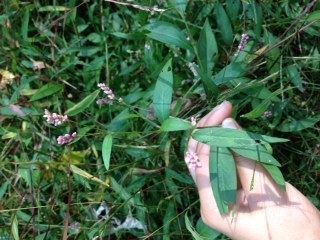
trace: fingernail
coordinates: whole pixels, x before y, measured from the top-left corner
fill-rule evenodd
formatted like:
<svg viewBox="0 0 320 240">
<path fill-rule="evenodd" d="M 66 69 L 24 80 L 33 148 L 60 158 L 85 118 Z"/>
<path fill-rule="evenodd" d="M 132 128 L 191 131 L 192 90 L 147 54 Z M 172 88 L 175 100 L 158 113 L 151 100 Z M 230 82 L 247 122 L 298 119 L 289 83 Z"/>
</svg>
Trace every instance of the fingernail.
<svg viewBox="0 0 320 240">
<path fill-rule="evenodd" d="M 237 125 L 236 123 L 233 119 L 229 118 L 229 119 L 224 120 L 222 124 L 222 127 L 226 128 L 237 129 Z"/>
<path fill-rule="evenodd" d="M 229 101 L 224 100 L 226 101 L 224 101 L 220 104 L 215 107 L 212 112 L 215 112 L 220 109 L 224 107 L 228 102 Z"/>
</svg>

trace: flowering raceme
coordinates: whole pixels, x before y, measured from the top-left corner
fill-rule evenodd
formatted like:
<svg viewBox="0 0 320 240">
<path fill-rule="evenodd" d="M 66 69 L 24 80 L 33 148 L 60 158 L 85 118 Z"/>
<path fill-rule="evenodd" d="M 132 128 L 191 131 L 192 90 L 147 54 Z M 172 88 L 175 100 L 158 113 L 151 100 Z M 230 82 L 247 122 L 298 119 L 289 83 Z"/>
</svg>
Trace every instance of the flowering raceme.
<svg viewBox="0 0 320 240">
<path fill-rule="evenodd" d="M 60 115 L 56 113 L 50 113 L 46 108 L 45 111 L 45 115 L 44 113 L 43 117 L 46 118 L 47 123 L 52 124 L 55 126 L 58 126 L 62 124 L 68 120 L 68 116 L 66 115 Z"/>
<path fill-rule="evenodd" d="M 202 165 L 199 158 L 198 159 L 198 155 L 194 152 L 190 151 L 187 151 L 185 156 L 185 160 L 189 168 L 193 168 L 193 169 L 197 167 L 201 167 Z"/>
<path fill-rule="evenodd" d="M 102 98 L 97 100 L 96 103 L 99 105 L 105 105 L 112 104 L 114 102 L 115 98 L 115 96 L 112 90 L 103 83 L 99 83 L 97 86 L 106 94 L 106 97 Z"/>
<path fill-rule="evenodd" d="M 75 132 L 71 134 L 68 134 L 62 135 L 57 138 L 57 141 L 59 145 L 63 145 L 67 144 L 71 142 L 77 137 L 77 133 Z"/>
<path fill-rule="evenodd" d="M 242 34 L 241 37 L 240 44 L 239 42 L 238 49 L 235 55 L 237 55 L 241 52 L 243 51 L 247 44 L 250 38 L 248 34 Z"/>
</svg>

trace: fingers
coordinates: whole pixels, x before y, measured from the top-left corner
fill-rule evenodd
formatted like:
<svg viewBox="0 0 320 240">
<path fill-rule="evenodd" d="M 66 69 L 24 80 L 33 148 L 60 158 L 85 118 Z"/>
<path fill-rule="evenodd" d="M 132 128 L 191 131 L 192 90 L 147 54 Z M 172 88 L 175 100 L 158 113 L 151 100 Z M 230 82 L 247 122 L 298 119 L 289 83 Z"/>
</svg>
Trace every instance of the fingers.
<svg viewBox="0 0 320 240">
<path fill-rule="evenodd" d="M 250 208 L 256 207 L 260 204 L 264 204 L 264 207 L 268 202 L 272 203 L 277 202 L 282 198 L 282 193 L 276 184 L 269 175 L 263 167 L 263 166 L 258 163 L 257 162 L 238 155 L 235 155 L 237 170 L 241 185 L 246 195 L 249 199 L 247 199 Z M 228 118 L 223 121 L 222 126 L 225 128 L 229 128 L 240 129 L 240 127 L 232 118 Z"/>
<path fill-rule="evenodd" d="M 225 101 L 220 104 L 220 105 L 217 106 L 210 112 L 205 116 L 198 122 L 197 127 L 203 127 L 214 126 L 222 123 L 222 121 L 231 115 L 232 107 L 231 103 L 227 101 Z"/>
</svg>

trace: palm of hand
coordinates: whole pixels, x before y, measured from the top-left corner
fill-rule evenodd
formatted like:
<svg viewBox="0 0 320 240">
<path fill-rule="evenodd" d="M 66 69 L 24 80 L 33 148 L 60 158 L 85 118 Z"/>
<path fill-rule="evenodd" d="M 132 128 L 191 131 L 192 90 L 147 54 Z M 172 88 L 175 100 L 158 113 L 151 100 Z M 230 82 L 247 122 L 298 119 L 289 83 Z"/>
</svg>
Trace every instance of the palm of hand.
<svg viewBox="0 0 320 240">
<path fill-rule="evenodd" d="M 240 156 L 235 156 L 238 176 L 242 188 L 238 191 L 236 207 L 234 205 L 227 215 L 221 216 L 215 201 L 210 183 L 209 170 L 209 146 L 190 139 L 188 147 L 188 150 L 197 154 L 201 162 L 202 166 L 197 168 L 189 168 L 190 173 L 195 181 L 198 189 L 201 207 L 201 216 L 204 222 L 209 226 L 225 234 L 233 239 L 320 239 L 320 215 L 317 209 L 310 203 L 308 199 L 289 183 L 286 184 L 286 192 L 282 192 L 261 165 Z M 223 127 L 230 128 L 239 128 L 236 122 L 230 118 L 232 107 L 230 103 L 224 102 L 200 120 L 196 127 L 207 127 L 222 124 Z M 253 174 L 254 172 L 254 182 L 250 190 Z"/>
</svg>

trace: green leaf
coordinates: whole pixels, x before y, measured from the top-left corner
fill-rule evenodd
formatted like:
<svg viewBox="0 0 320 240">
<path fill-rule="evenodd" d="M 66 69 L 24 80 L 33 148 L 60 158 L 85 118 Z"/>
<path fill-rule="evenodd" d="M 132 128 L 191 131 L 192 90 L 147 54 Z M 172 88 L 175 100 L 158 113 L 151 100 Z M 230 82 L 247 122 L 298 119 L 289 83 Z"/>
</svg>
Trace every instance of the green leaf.
<svg viewBox="0 0 320 240">
<path fill-rule="evenodd" d="M 289 141 L 286 139 L 257 134 L 237 129 L 217 127 L 208 128 L 198 129 L 193 132 L 192 137 L 196 140 L 203 143 L 219 147 L 238 147 L 238 148 L 251 146 L 255 147 L 258 143 L 257 141 L 261 141 L 269 143 L 284 142 Z"/>
<path fill-rule="evenodd" d="M 262 165 L 267 171 L 271 176 L 273 179 L 278 185 L 281 190 L 284 191 L 286 190 L 285 180 L 279 168 L 275 166 L 267 164 L 263 164 L 262 162 Z"/>
<path fill-rule="evenodd" d="M 186 9 L 188 2 L 188 0 L 169 0 L 169 4 L 175 8 L 177 10 L 182 13 L 184 13 Z"/>
<path fill-rule="evenodd" d="M 260 4 L 255 1 L 251 1 L 248 6 L 248 15 L 252 15 L 248 17 L 250 17 L 253 19 L 254 23 L 254 32 L 256 37 L 259 38 L 261 34 L 262 25 L 263 21 L 262 9 Z"/>
<path fill-rule="evenodd" d="M 207 240 L 213 240 L 217 238 L 217 237 L 221 235 L 221 233 L 211 228 L 205 224 L 201 218 L 199 218 L 196 225 L 196 229 L 199 234 L 202 238 L 202 239 Z"/>
<path fill-rule="evenodd" d="M 201 69 L 207 76 L 211 76 L 211 72 L 214 65 L 213 64 L 213 59 L 218 57 L 218 49 L 215 37 L 210 26 L 208 19 L 207 18 L 200 34 L 200 36 L 197 44 L 197 48 L 200 60 L 200 65 Z"/>
<path fill-rule="evenodd" d="M 267 98 L 268 99 L 264 99 L 258 106 L 256 106 L 252 111 L 240 116 L 248 119 L 255 119 L 260 117 L 264 114 L 263 113 L 267 111 L 271 103 L 271 99 Z"/>
<path fill-rule="evenodd" d="M 112 135 L 108 134 L 110 135 L 106 135 L 103 141 L 102 148 L 102 154 L 103 160 L 106 170 L 109 170 L 110 162 L 111 152 L 112 148 L 112 144 L 113 140 Z"/>
<path fill-rule="evenodd" d="M 191 129 L 193 127 L 190 122 L 187 121 L 179 118 L 174 117 L 170 117 L 164 121 L 161 126 L 161 131 L 167 132 L 174 131 L 179 131 Z"/>
<path fill-rule="evenodd" d="M 168 118 L 170 114 L 170 109 L 172 98 L 173 88 L 172 90 L 173 82 L 173 76 L 172 72 L 171 59 L 169 59 L 161 71 L 156 83 L 153 96 L 153 103 L 155 110 L 156 115 L 160 122 L 162 122 Z"/>
<path fill-rule="evenodd" d="M 220 70 L 217 74 L 213 76 L 212 81 L 217 85 L 226 84 L 238 78 L 243 77 L 246 73 L 247 70 L 245 65 L 237 62 L 232 62 L 224 68 Z"/>
<path fill-rule="evenodd" d="M 227 0 L 226 3 L 226 12 L 227 12 L 230 19 L 233 23 L 236 21 L 239 16 L 239 12 L 241 8 L 241 1 L 239 0 Z"/>
<path fill-rule="evenodd" d="M 302 80 L 299 72 L 297 67 L 295 65 L 291 65 L 287 67 L 287 71 L 290 79 L 291 81 L 294 85 L 296 87 L 302 92 L 304 92 L 304 89 L 302 85 Z"/>
<path fill-rule="evenodd" d="M 18 221 L 16 215 L 15 215 L 12 221 L 11 230 L 12 235 L 14 239 L 15 240 L 19 240 L 19 234 Z"/>
<path fill-rule="evenodd" d="M 179 28 L 172 24 L 167 22 L 160 21 L 156 21 L 146 26 L 146 29 L 150 31 L 147 35 L 148 37 L 166 44 L 172 45 L 186 49 L 193 51 L 192 45 L 190 43 L 187 39 L 187 37 Z"/>
<path fill-rule="evenodd" d="M 1 185 L 0 190 L 0 201 L 2 199 L 5 194 L 7 190 L 9 185 L 10 185 L 10 181 L 6 180 L 8 181 L 6 181 Z"/>
<path fill-rule="evenodd" d="M 98 95 L 100 90 L 96 90 L 96 91 L 92 93 L 86 97 L 81 101 L 69 109 L 67 110 L 65 114 L 67 114 L 69 116 L 74 116 L 82 112 L 90 106 L 94 101 Z"/>
<path fill-rule="evenodd" d="M 31 97 L 30 101 L 35 101 L 46 97 L 54 94 L 61 91 L 63 89 L 63 85 L 57 84 L 50 84 L 50 83 L 43 86 L 35 92 L 33 96 Z"/>
<path fill-rule="evenodd" d="M 231 23 L 221 3 L 217 2 L 215 6 L 216 19 L 218 27 L 219 30 L 222 37 L 222 40 L 226 43 L 224 44 L 231 45 L 233 42 L 233 32 L 232 28 Z"/>
<path fill-rule="evenodd" d="M 249 146 L 245 148 L 231 148 L 231 150 L 240 155 L 247 158 L 263 163 L 265 163 L 280 167 L 281 165 L 264 147 L 260 145 L 256 145 L 256 146 L 249 147 Z"/>
<path fill-rule="evenodd" d="M 236 203 L 237 185 L 237 181 L 236 168 L 233 156 L 230 151 L 226 148 L 222 148 L 211 146 L 210 149 L 210 159 L 209 166 L 210 176 L 210 180 L 213 192 L 220 214 L 226 214 L 228 211 L 228 205 Z"/>
<path fill-rule="evenodd" d="M 185 223 L 187 230 L 191 233 L 192 237 L 196 240 L 204 240 L 194 228 L 192 225 L 192 223 L 190 221 L 188 215 L 187 217 L 187 212 L 185 215 Z"/>
<path fill-rule="evenodd" d="M 297 132 L 303 130 L 307 128 L 313 127 L 319 120 L 320 122 L 320 116 L 315 116 L 317 117 L 308 117 L 304 119 L 296 120 L 294 119 L 285 121 L 277 127 L 277 131 L 278 130 L 282 132 Z"/>
</svg>

